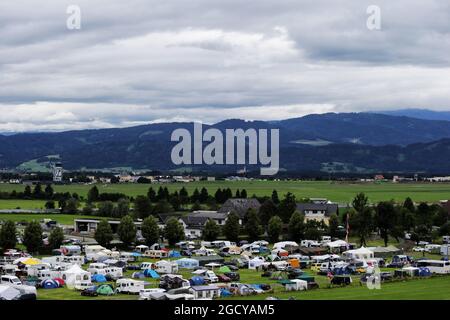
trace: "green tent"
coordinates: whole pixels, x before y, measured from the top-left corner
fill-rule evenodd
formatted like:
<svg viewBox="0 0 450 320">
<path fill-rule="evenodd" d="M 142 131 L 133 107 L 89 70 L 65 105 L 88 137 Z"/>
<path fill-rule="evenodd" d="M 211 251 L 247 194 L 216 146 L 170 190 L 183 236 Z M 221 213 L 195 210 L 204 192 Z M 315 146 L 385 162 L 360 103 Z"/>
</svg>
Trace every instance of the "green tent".
<svg viewBox="0 0 450 320">
<path fill-rule="evenodd" d="M 100 295 L 113 295 L 114 293 L 114 292 L 113 288 L 109 285 L 102 285 L 98 287 L 97 292 Z"/>
<path fill-rule="evenodd" d="M 220 266 L 219 272 L 222 273 L 226 273 L 231 272 L 230 268 L 227 266 L 222 266 L 221 268 Z"/>
</svg>

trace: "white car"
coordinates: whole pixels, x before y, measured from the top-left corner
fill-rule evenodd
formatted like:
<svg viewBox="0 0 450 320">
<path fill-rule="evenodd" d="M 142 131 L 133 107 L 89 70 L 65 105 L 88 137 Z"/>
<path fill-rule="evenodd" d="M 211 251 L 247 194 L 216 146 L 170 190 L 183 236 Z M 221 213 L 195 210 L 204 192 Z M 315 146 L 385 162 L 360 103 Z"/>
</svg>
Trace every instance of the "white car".
<svg viewBox="0 0 450 320">
<path fill-rule="evenodd" d="M 425 250 L 425 248 L 421 247 L 413 247 L 412 251 L 415 252 L 424 252 Z"/>
</svg>

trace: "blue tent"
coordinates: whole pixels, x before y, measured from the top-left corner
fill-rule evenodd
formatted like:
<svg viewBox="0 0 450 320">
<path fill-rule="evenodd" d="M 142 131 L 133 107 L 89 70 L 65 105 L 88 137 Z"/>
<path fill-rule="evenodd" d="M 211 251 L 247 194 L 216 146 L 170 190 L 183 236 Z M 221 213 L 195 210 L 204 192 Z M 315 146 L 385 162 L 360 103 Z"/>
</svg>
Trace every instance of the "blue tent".
<svg viewBox="0 0 450 320">
<path fill-rule="evenodd" d="M 419 276 L 425 277 L 427 276 L 431 276 L 432 274 L 429 268 L 427 268 L 423 267 L 425 268 L 420 268 L 419 271 Z"/>
<path fill-rule="evenodd" d="M 93 276 L 92 274 L 91 280 L 94 282 L 107 282 L 107 280 L 105 276 L 100 274 L 94 274 Z"/>
<path fill-rule="evenodd" d="M 47 289 L 54 289 L 59 287 L 59 283 L 54 280 L 46 279 L 48 280 L 43 280 L 40 285 L 41 285 L 42 288 Z"/>
<path fill-rule="evenodd" d="M 169 251 L 169 258 L 180 258 L 181 256 L 180 252 L 174 250 L 170 250 L 172 251 Z"/>
<path fill-rule="evenodd" d="M 158 273 L 154 270 L 150 269 L 146 269 L 144 270 L 144 274 L 146 277 L 150 277 L 154 279 L 159 279 L 160 277 Z"/>
<path fill-rule="evenodd" d="M 228 297 L 232 295 L 232 294 L 228 289 L 222 288 L 220 290 L 220 296 L 223 297 Z"/>
<path fill-rule="evenodd" d="M 192 277 L 189 281 L 192 286 L 204 285 L 205 283 L 205 281 L 203 277 L 197 276 L 193 276 L 195 277 Z"/>
<path fill-rule="evenodd" d="M 132 278 L 135 279 L 141 279 L 145 278 L 145 274 L 142 272 L 135 272 L 132 274 Z"/>
</svg>

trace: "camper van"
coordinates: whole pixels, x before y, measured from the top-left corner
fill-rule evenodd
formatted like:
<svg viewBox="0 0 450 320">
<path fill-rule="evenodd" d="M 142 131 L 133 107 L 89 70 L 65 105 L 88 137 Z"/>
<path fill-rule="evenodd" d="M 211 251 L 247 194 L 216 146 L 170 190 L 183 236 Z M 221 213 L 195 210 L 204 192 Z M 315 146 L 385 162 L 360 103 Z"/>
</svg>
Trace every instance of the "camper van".
<svg viewBox="0 0 450 320">
<path fill-rule="evenodd" d="M 144 281 L 139 281 L 131 279 L 118 279 L 116 283 L 116 293 L 138 294 L 140 293 L 140 291 L 144 289 Z"/>
<path fill-rule="evenodd" d="M 162 250 L 148 250 L 142 255 L 145 257 L 156 259 L 168 258 L 168 251 Z"/>
<path fill-rule="evenodd" d="M 39 270 L 39 271 L 36 276 L 37 276 L 38 279 L 42 281 L 43 280 L 58 278 L 61 278 L 62 276 L 62 275 L 61 271 L 55 271 L 47 269 L 43 270 Z"/>
<path fill-rule="evenodd" d="M 426 252 L 434 254 L 438 254 L 440 253 L 441 245 L 433 244 L 428 244 L 427 246 L 426 244 L 424 248 L 425 252 Z"/>
<path fill-rule="evenodd" d="M 102 263 L 91 263 L 87 269 L 87 271 L 91 273 L 92 274 L 99 274 L 99 271 L 104 269 L 108 266 L 106 264 Z"/>
<path fill-rule="evenodd" d="M 140 290 L 139 295 L 139 300 L 151 300 L 151 294 L 158 293 L 163 293 L 167 291 L 165 289 L 157 288 L 147 288 L 149 289 L 144 289 Z"/>
<path fill-rule="evenodd" d="M 79 255 L 73 255 L 71 256 L 64 256 L 64 260 L 63 261 L 67 263 L 72 265 L 75 264 L 81 266 L 83 265 L 85 261 L 84 262 L 84 257 Z"/>
<path fill-rule="evenodd" d="M 428 268 L 432 273 L 441 274 L 450 274 L 450 261 L 436 260 L 422 260 L 417 262 L 417 267 L 421 267 Z"/>
<path fill-rule="evenodd" d="M 15 285 L 22 285 L 22 283 L 19 279 L 18 277 L 10 275 L 4 275 L 0 277 L 0 284 Z"/>
</svg>

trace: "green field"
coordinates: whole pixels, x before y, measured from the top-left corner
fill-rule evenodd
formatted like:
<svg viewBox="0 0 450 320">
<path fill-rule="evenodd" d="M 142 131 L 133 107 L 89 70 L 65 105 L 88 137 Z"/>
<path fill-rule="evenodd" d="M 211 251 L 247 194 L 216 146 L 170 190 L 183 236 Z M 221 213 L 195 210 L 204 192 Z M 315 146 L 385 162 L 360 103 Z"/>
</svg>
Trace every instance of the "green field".
<svg viewBox="0 0 450 320">
<path fill-rule="evenodd" d="M 18 199 L 20 200 L 0 200 L 0 210 L 3 209 L 45 209 L 45 205 L 46 201 L 42 200 L 22 200 Z"/>
<path fill-rule="evenodd" d="M 388 182 L 378 183 L 356 183 L 324 181 L 219 181 L 211 182 L 203 181 L 187 183 L 155 184 L 101 184 L 97 185 L 101 192 L 118 192 L 133 196 L 146 194 L 149 187 L 152 186 L 155 190 L 161 186 L 167 186 L 170 191 L 178 190 L 184 186 L 191 194 L 195 188 L 206 187 L 212 195 L 219 188 L 231 188 L 233 192 L 238 189 L 246 189 L 249 196 L 255 194 L 259 196 L 270 195 L 274 189 L 278 191 L 280 197 L 287 192 L 292 192 L 297 198 L 310 197 L 314 197 L 327 198 L 332 201 L 343 203 L 349 203 L 354 197 L 357 192 L 364 192 L 369 197 L 370 201 L 375 202 L 386 200 L 404 201 L 405 197 L 410 197 L 417 202 L 422 201 L 435 202 L 450 198 L 450 183 L 392 183 Z M 76 192 L 81 196 L 86 197 L 88 191 L 93 185 L 73 184 L 75 185 L 55 185 L 54 188 L 56 192 Z M 0 184 L 0 191 L 23 191 L 24 186 L 15 184 Z"/>
<path fill-rule="evenodd" d="M 248 300 L 259 299 L 263 299 L 269 296 L 275 296 L 282 299 L 287 299 L 292 297 L 298 300 L 450 300 L 450 276 L 426 279 L 417 279 L 398 282 L 386 283 L 381 283 L 381 289 L 377 290 L 376 289 L 370 290 L 365 286 L 354 283 L 348 287 L 325 289 L 320 289 L 302 292 L 282 292 L 267 295 L 244 297 L 233 297 L 233 299 L 243 299 Z"/>
</svg>

